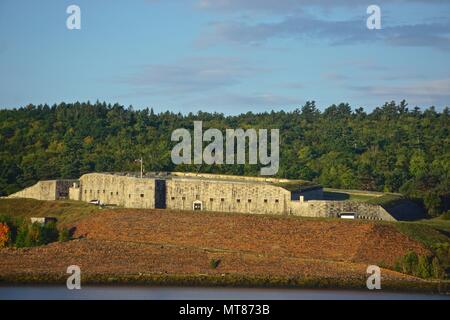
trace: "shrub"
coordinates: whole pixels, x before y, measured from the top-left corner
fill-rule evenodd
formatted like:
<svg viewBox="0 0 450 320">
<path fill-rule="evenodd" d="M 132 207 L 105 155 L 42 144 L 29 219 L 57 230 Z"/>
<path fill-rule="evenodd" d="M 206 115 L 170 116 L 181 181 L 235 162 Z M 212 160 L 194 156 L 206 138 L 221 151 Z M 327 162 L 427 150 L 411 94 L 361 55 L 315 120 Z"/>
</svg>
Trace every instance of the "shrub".
<svg viewBox="0 0 450 320">
<path fill-rule="evenodd" d="M 19 227 L 17 233 L 16 241 L 15 242 L 16 247 L 20 248 L 28 246 L 26 244 L 26 240 L 28 232 L 28 225 L 24 223 L 22 223 Z"/>
<path fill-rule="evenodd" d="M 450 262 L 450 244 L 446 243 L 438 243 L 433 249 L 434 253 L 432 257 L 422 256 L 417 256 L 417 254 L 413 252 L 408 252 L 405 256 L 398 260 L 395 266 L 395 270 L 408 274 L 423 278 L 427 278 L 444 279 L 448 278 Z"/>
<path fill-rule="evenodd" d="M 47 244 L 58 240 L 59 233 L 54 222 L 52 222 L 42 225 L 38 223 L 28 224 L 23 222 L 18 229 L 16 241 L 16 247 L 32 247 Z"/>
<path fill-rule="evenodd" d="M 0 223 L 0 248 L 2 248 L 6 246 L 9 242 L 11 237 L 10 236 L 10 230 L 7 224 L 5 223 Z"/>
<path fill-rule="evenodd" d="M 416 253 L 412 251 L 409 251 L 402 259 L 401 264 L 401 268 L 403 273 L 410 274 L 416 274 L 417 267 L 418 261 L 418 257 Z"/>
<path fill-rule="evenodd" d="M 221 261 L 220 259 L 211 259 L 210 262 L 210 266 L 212 269 L 216 269 L 219 265 Z"/>
<path fill-rule="evenodd" d="M 437 257 L 433 257 L 431 267 L 431 274 L 433 278 L 437 279 L 441 279 L 445 278 L 445 272 L 442 267 Z"/>
<path fill-rule="evenodd" d="M 63 242 L 71 240 L 71 237 L 70 232 L 67 228 L 63 228 L 59 233 L 59 237 L 58 238 L 59 242 Z"/>
<path fill-rule="evenodd" d="M 34 223 L 26 226 L 27 230 L 25 241 L 26 247 L 30 247 L 37 246 L 44 244 L 43 239 L 42 227 L 39 223 Z"/>
<path fill-rule="evenodd" d="M 41 224 L 41 244 L 46 244 L 57 241 L 59 236 L 59 233 L 55 222 L 50 222 L 45 224 L 42 226 Z"/>
<path fill-rule="evenodd" d="M 450 210 L 448 210 L 448 211 L 442 214 L 441 217 L 443 220 L 450 220 Z"/>
<path fill-rule="evenodd" d="M 416 275 L 419 277 L 423 278 L 427 278 L 431 277 L 431 272 L 430 263 L 428 257 L 424 256 L 419 256 L 417 270 Z"/>
<path fill-rule="evenodd" d="M 9 229 L 9 238 L 7 243 L 5 244 L 13 244 L 16 238 L 17 232 L 17 224 L 19 220 L 11 218 L 10 216 L 2 215 L 0 215 L 0 223 L 2 223 L 6 225 Z"/>
</svg>

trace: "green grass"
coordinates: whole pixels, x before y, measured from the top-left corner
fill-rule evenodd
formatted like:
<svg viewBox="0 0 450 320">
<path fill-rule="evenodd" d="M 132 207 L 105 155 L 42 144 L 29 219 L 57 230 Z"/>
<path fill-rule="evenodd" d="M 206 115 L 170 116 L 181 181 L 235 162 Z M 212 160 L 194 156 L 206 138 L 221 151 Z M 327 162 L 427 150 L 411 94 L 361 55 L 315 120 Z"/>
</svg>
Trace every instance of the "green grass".
<svg viewBox="0 0 450 320">
<path fill-rule="evenodd" d="M 366 202 L 371 204 L 380 205 L 384 207 L 384 208 L 388 208 L 393 206 L 397 204 L 400 201 L 404 200 L 404 197 L 400 195 L 396 194 L 384 194 L 384 195 L 367 200 Z"/>
<path fill-rule="evenodd" d="M 427 220 L 423 220 L 416 222 L 416 223 L 429 226 L 439 230 L 445 233 L 450 234 L 450 221 L 448 220 L 444 220 L 440 218 L 435 218 L 433 219 Z"/>
<path fill-rule="evenodd" d="M 374 199 L 380 197 L 380 196 L 381 195 L 377 194 L 366 193 L 362 191 L 361 192 L 355 191 L 344 190 L 325 188 L 324 191 L 324 199 L 326 200 L 343 201 L 351 201 L 366 202 L 372 199 Z"/>
<path fill-rule="evenodd" d="M 450 238 L 443 232 L 439 229 L 431 225 L 427 224 L 427 222 L 398 222 L 394 224 L 398 231 L 404 234 L 410 238 L 420 242 L 430 249 L 434 248 L 434 246 L 440 243 L 450 243 Z"/>
<path fill-rule="evenodd" d="M 0 215 L 10 216 L 16 218 L 45 217 L 44 216 L 56 217 L 59 224 L 69 224 L 83 217 L 95 213 L 100 209 L 96 206 L 82 202 L 74 201 L 43 201 L 31 199 L 22 199 L 14 198 L 12 199 L 0 199 Z"/>
<path fill-rule="evenodd" d="M 399 201 L 404 200 L 403 196 L 399 194 L 386 193 L 357 190 L 345 190 L 328 188 L 324 188 L 324 196 L 325 200 L 331 200 L 352 201 L 363 202 L 376 205 L 380 205 L 386 208 L 396 205 Z"/>
</svg>

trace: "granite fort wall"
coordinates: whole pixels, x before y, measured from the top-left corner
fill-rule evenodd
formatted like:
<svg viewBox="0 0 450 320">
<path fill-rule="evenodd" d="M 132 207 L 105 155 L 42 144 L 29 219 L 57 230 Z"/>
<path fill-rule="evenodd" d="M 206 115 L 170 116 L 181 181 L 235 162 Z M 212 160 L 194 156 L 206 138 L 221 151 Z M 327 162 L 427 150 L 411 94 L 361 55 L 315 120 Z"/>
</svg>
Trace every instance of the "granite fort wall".
<svg viewBox="0 0 450 320">
<path fill-rule="evenodd" d="M 51 180 L 47 181 L 39 181 L 34 185 L 9 196 L 11 198 L 29 198 L 39 200 L 55 200 L 60 199 L 69 198 L 69 188 L 76 180 Z"/>
<path fill-rule="evenodd" d="M 311 194 L 301 197 L 297 200 L 290 191 L 270 183 L 284 182 L 288 180 L 280 179 L 252 178 L 244 177 L 238 178 L 222 175 L 195 174 L 175 173 L 165 178 L 139 178 L 121 175 L 93 173 L 84 175 L 79 180 L 42 181 L 33 186 L 10 196 L 15 197 L 33 198 L 40 200 L 53 200 L 63 197 L 88 202 L 92 200 L 98 200 L 102 203 L 130 208 L 156 208 L 163 208 L 179 210 L 194 210 L 194 204 L 201 206 L 201 210 L 210 211 L 260 214 L 293 215 L 311 217 L 338 217 L 341 212 L 354 212 L 359 219 L 378 220 L 395 220 L 387 211 L 380 206 L 359 202 L 346 201 L 304 200 L 321 196 L 322 189 L 310 190 Z M 157 181 L 163 180 L 163 184 L 159 183 L 158 192 L 155 192 Z"/>
<path fill-rule="evenodd" d="M 339 213 L 350 212 L 355 213 L 357 219 L 376 220 L 396 221 L 382 206 L 365 203 L 352 201 L 340 201 L 316 200 L 304 201 L 306 202 L 296 201 L 292 201 L 290 204 L 289 213 L 293 215 L 312 217 L 339 217 Z"/>
<path fill-rule="evenodd" d="M 56 180 L 50 181 L 39 181 L 34 185 L 9 196 L 11 198 L 30 198 L 40 200 L 56 200 Z"/>
<path fill-rule="evenodd" d="M 85 174 L 80 179 L 80 187 L 79 185 L 80 200 L 87 202 L 94 200 L 100 200 L 102 203 L 121 206 L 129 208 L 155 208 L 155 179 L 146 179 L 108 174 Z M 76 192 L 74 189 L 71 193 L 76 197 Z"/>
<path fill-rule="evenodd" d="M 167 209 L 192 210 L 194 201 L 200 202 L 202 206 L 202 210 L 211 211 L 236 212 L 262 214 L 283 214 L 287 212 L 288 202 L 290 199 L 290 192 L 282 188 L 268 184 L 260 183 L 253 183 L 242 181 L 198 180 L 177 179 L 173 179 L 166 182 L 167 194 Z"/>
</svg>

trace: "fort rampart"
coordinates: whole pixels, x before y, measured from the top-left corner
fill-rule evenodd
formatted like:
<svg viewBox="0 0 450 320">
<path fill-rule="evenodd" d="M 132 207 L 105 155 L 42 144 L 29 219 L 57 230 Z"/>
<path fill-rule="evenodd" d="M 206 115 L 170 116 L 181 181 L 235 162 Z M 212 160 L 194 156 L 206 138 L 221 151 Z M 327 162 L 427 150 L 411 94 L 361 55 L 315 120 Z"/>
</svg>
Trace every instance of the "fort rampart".
<svg viewBox="0 0 450 320">
<path fill-rule="evenodd" d="M 114 205 L 129 208 L 154 208 L 180 210 L 196 210 L 258 214 L 290 215 L 312 217 L 338 217 L 343 213 L 353 213 L 355 218 L 373 220 L 395 220 L 383 207 L 362 202 L 322 200 L 323 196 L 323 191 L 321 187 L 312 185 L 305 182 L 282 179 L 245 177 L 207 174 L 179 173 L 175 172 L 170 174 L 151 175 L 141 178 L 124 174 L 93 173 L 84 175 L 78 180 L 64 180 L 42 181 L 33 186 L 10 196 L 15 197 L 32 198 L 42 200 L 54 200 L 62 198 L 88 202 L 96 200 L 103 204 Z"/>
</svg>

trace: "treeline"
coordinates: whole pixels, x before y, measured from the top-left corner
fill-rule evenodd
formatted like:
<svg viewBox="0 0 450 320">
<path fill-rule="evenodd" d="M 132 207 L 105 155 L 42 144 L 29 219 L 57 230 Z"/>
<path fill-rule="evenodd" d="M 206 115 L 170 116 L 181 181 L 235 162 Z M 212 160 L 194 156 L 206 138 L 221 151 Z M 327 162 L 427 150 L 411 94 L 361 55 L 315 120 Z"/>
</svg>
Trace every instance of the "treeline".
<svg viewBox="0 0 450 320">
<path fill-rule="evenodd" d="M 328 187 L 405 193 L 409 196 L 422 199 L 430 214 L 436 215 L 449 209 L 448 197 L 450 168 L 450 116 L 448 107 L 439 113 L 433 107 L 423 110 L 416 108 L 408 109 L 406 101 L 398 103 L 390 102 L 367 113 L 361 108 L 352 110 L 349 104 L 333 105 L 320 112 L 313 101 L 291 112 L 247 113 L 235 116 L 201 112 L 186 115 L 167 112 L 155 114 L 152 109 L 135 110 L 117 104 L 87 103 L 29 106 L 11 110 L 0 110 L 0 195 L 7 195 L 43 179 L 64 178 L 76 178 L 85 173 L 104 171 L 139 171 L 139 164 L 133 161 L 142 156 L 146 171 L 196 171 L 242 175 L 259 175 L 259 166 L 253 165 L 176 166 L 171 162 L 170 153 L 174 143 L 169 139 L 173 130 L 179 128 L 193 129 L 193 120 L 202 120 L 204 130 L 211 127 L 220 129 L 231 128 L 279 128 L 281 136 L 279 177 L 308 179 Z"/>
</svg>

